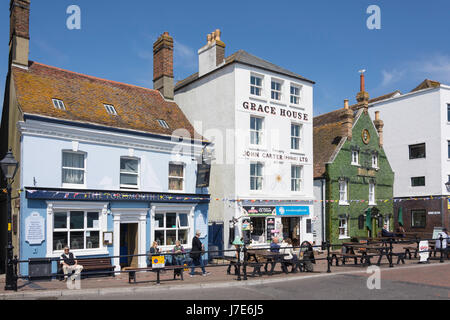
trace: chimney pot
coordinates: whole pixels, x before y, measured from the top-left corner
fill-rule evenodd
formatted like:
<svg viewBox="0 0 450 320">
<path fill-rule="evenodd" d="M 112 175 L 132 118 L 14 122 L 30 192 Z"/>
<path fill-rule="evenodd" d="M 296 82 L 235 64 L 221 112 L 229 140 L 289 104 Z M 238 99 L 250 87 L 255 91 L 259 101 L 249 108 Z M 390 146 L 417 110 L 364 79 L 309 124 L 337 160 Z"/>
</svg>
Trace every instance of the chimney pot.
<svg viewBox="0 0 450 320">
<path fill-rule="evenodd" d="M 170 99 L 174 99 L 174 85 L 173 62 L 173 39 L 168 32 L 164 32 L 156 41 L 153 46 L 154 61 L 153 65 L 154 69 L 153 80 L 154 85 L 154 89 L 159 90 L 165 98 Z"/>
<path fill-rule="evenodd" d="M 345 109 L 349 109 L 349 101 L 350 100 L 346 99 L 344 101 L 344 107 Z"/>
<path fill-rule="evenodd" d="M 29 30 L 30 1 L 30 0 L 10 0 L 10 44 L 10 64 L 17 64 L 28 68 L 29 50 L 29 41 L 30 37 Z"/>
</svg>

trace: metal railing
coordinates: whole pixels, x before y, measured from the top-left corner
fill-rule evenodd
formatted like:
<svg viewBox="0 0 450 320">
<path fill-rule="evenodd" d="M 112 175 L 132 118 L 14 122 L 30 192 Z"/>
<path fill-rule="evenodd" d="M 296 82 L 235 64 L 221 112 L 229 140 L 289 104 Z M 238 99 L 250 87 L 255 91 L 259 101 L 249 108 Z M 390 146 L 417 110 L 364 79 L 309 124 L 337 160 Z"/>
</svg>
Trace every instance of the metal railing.
<svg viewBox="0 0 450 320">
<path fill-rule="evenodd" d="M 81 275 L 88 276 L 115 275 L 125 273 L 144 271 L 158 271 L 158 277 L 157 283 L 159 283 L 159 272 L 162 270 L 171 270 L 178 266 L 182 269 L 189 269 L 193 270 L 202 268 L 202 263 L 204 268 L 224 267 L 228 267 L 228 274 L 234 265 L 238 281 L 244 280 L 248 280 L 247 268 L 251 267 L 259 269 L 264 263 L 266 271 L 269 263 L 280 263 L 283 269 L 288 264 L 303 264 L 314 263 L 317 261 L 327 261 L 327 273 L 331 273 L 331 268 L 333 264 L 333 258 L 336 254 L 333 248 L 343 248 L 349 245 L 344 243 L 332 244 L 327 240 L 320 245 L 296 246 L 281 246 L 279 250 L 291 249 L 297 253 L 298 251 L 297 259 L 287 260 L 281 255 L 277 256 L 271 261 L 265 260 L 261 262 L 255 262 L 249 261 L 249 249 L 253 252 L 272 250 L 269 246 L 257 247 L 238 246 L 234 249 L 226 250 L 214 250 L 198 252 L 193 251 L 182 253 L 165 252 L 153 254 L 122 255 L 116 256 L 82 257 L 76 259 L 80 265 L 83 265 L 83 261 L 97 259 L 115 259 L 139 257 L 146 256 L 148 268 L 132 268 L 128 270 L 124 270 L 96 271 L 83 271 Z M 448 244 L 444 250 L 443 248 L 445 239 L 442 236 L 438 239 L 405 238 L 404 240 L 389 238 L 381 240 L 373 240 L 367 239 L 367 243 L 362 243 L 354 242 L 354 246 L 361 245 L 381 245 L 385 247 L 384 252 L 367 254 L 363 262 L 363 255 L 359 256 L 362 265 L 371 264 L 370 258 L 375 257 L 380 257 L 379 262 L 383 255 L 387 257 L 389 262 L 389 267 L 394 267 L 392 258 L 401 254 L 405 260 L 405 253 L 394 253 L 394 244 L 417 244 L 415 254 L 425 253 L 435 253 L 440 252 L 440 257 L 436 258 L 442 263 L 444 262 L 444 255 L 447 255 L 447 260 L 450 253 Z M 18 260 L 16 255 L 13 260 L 15 280 L 22 279 L 32 280 L 33 278 L 46 279 L 50 279 L 64 277 L 59 266 L 63 259 L 59 258 L 49 258 L 22 260 Z M 53 271 L 53 263 L 57 263 L 57 269 L 61 272 L 43 274 L 42 276 L 36 275 L 18 275 L 17 271 L 19 264 L 32 264 L 39 261 L 50 263 Z M 439 249 L 431 249 L 420 252 L 419 243 L 422 241 L 433 241 L 440 242 Z M 151 268 L 151 257 L 164 256 L 168 264 L 163 268 Z M 194 265 L 191 254 L 199 254 L 202 261 L 201 265 Z M 315 257 L 318 251 L 325 253 L 325 257 Z M 174 258 L 182 256 L 182 264 L 177 265 L 173 262 L 178 262 L 181 260 Z M 304 254 L 306 252 L 312 252 L 312 255 Z M 112 263 L 111 267 L 116 268 Z M 430 254 L 429 259 L 433 259 Z M 300 272 L 305 271 L 300 268 Z M 303 256 L 299 253 L 303 252 Z M 345 259 L 344 255 L 341 259 Z"/>
</svg>

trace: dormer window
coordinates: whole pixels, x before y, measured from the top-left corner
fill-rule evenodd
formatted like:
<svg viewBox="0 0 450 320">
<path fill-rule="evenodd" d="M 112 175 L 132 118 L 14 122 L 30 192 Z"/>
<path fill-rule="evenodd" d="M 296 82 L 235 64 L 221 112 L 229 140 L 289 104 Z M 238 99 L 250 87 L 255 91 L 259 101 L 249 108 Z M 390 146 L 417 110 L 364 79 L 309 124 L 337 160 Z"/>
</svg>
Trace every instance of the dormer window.
<svg viewBox="0 0 450 320">
<path fill-rule="evenodd" d="M 113 105 L 105 104 L 104 105 L 104 106 L 108 114 L 113 115 L 118 115 L 116 110 L 114 106 Z"/>
<path fill-rule="evenodd" d="M 160 126 L 166 129 L 169 129 L 169 126 L 165 120 L 160 120 L 162 119 L 158 120 L 157 120 Z"/>
<path fill-rule="evenodd" d="M 63 101 L 58 99 L 52 99 L 54 107 L 57 109 L 62 110 L 66 110 L 65 106 Z"/>
</svg>

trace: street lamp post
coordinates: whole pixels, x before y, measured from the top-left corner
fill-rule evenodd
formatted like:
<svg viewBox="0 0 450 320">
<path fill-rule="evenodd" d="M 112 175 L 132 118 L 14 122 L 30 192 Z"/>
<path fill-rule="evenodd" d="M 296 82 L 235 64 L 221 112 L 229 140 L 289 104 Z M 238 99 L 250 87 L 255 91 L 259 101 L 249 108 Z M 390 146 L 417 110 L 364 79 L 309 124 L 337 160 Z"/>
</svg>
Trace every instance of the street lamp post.
<svg viewBox="0 0 450 320">
<path fill-rule="evenodd" d="M 8 226 L 6 254 L 7 261 L 6 262 L 6 279 L 5 290 L 12 290 L 17 291 L 17 279 L 14 272 L 13 252 L 12 237 L 12 223 L 11 200 L 11 192 L 13 180 L 18 168 L 18 162 L 15 160 L 11 150 L 9 151 L 3 160 L 0 161 L 1 170 L 6 179 L 7 185 L 7 224 Z"/>
</svg>

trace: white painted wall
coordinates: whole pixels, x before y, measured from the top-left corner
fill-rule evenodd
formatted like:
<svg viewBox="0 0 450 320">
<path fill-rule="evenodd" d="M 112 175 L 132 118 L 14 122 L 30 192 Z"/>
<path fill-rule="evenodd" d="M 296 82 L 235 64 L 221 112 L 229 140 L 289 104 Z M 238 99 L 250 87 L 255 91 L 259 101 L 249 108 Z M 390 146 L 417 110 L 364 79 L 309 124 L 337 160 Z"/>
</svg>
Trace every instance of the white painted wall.
<svg viewBox="0 0 450 320">
<path fill-rule="evenodd" d="M 447 141 L 450 137 L 450 126 L 447 122 L 447 107 L 446 103 L 450 103 L 448 89 L 441 89 L 429 89 L 407 94 L 373 104 L 369 108 L 369 112 L 372 118 L 375 118 L 375 112 L 380 110 L 380 117 L 384 122 L 384 149 L 395 173 L 394 190 L 394 197 L 424 196 L 448 194 L 444 187 L 447 177 L 450 172 L 450 163 L 447 159 Z M 409 146 L 420 143 L 426 143 L 426 158 L 409 160 Z M 426 176 L 426 187 L 411 187 L 411 178 Z"/>
</svg>

